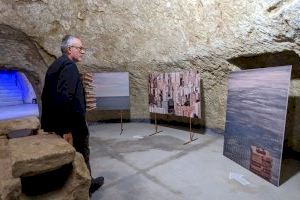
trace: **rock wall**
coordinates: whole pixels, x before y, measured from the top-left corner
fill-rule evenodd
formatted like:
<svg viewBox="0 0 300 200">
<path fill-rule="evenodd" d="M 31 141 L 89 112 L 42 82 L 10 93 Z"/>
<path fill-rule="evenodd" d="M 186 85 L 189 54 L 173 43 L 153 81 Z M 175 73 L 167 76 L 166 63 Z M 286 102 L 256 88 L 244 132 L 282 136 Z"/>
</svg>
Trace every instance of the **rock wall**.
<svg viewBox="0 0 300 200">
<path fill-rule="evenodd" d="M 23 32 L 19 30 L 12 26 L 0 22 L 0 70 L 17 70 L 23 72 L 26 76 L 30 82 L 35 92 L 38 101 L 40 106 L 41 93 L 45 74 L 47 67 L 42 57 L 39 52 L 39 50 L 33 41 Z M 2 6 L 0 1 L 0 11 Z M 2 21 L 2 15 L 1 18 Z"/>
<path fill-rule="evenodd" d="M 147 80 L 148 74 L 154 71 L 173 71 L 194 68 L 201 70 L 203 81 L 203 109 L 204 123 L 207 127 L 224 130 L 227 93 L 227 76 L 230 71 L 264 66 L 275 66 L 281 64 L 296 64 L 299 68 L 300 42 L 300 0 L 246 0 L 242 1 L 228 0 L 155 0 L 151 1 L 141 0 L 58 0 L 0 0 L 0 24 L 7 26 L 26 34 L 33 43 L 47 66 L 56 57 L 60 55 L 60 41 L 64 34 L 73 34 L 78 35 L 89 49 L 84 60 L 79 67 L 81 71 L 95 72 L 112 71 L 126 71 L 130 72 L 131 112 L 131 119 L 138 119 L 149 118 L 147 88 Z M 299 75 L 293 76 L 290 93 L 292 99 L 299 99 L 300 89 Z M 293 130 L 291 134 L 295 144 L 300 152 L 300 136 Z M 263 62 L 267 55 L 276 55 L 277 61 Z M 299 106 L 297 102 L 291 112 L 295 113 Z M 45 72 L 45 66 L 40 66 L 41 74 Z M 286 56 L 278 57 L 283 52 L 289 52 Z M 250 60 L 253 65 L 248 66 Z M 300 119 L 297 115 L 296 120 Z"/>
</svg>

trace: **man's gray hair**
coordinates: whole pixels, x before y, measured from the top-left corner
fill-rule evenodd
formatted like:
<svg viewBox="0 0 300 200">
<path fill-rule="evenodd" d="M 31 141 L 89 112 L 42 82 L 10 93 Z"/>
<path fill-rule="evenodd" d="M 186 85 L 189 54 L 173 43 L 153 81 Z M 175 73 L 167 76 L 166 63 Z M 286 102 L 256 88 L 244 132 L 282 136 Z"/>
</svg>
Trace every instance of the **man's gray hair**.
<svg viewBox="0 0 300 200">
<path fill-rule="evenodd" d="M 69 48 L 72 44 L 74 39 L 78 38 L 77 37 L 70 35 L 65 35 L 62 40 L 61 47 L 61 52 L 64 54 L 68 53 L 67 52 L 68 46 Z"/>
</svg>

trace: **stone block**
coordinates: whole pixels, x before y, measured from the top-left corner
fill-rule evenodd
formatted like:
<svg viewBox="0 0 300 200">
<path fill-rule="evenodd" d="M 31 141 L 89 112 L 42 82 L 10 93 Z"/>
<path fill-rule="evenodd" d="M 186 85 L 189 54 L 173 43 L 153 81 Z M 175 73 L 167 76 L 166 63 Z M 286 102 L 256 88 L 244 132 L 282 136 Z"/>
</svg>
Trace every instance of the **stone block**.
<svg viewBox="0 0 300 200">
<path fill-rule="evenodd" d="M 11 179 L 7 179 L 1 180 L 0 185 L 0 200 L 14 200 L 18 199 L 21 193 L 21 183 L 19 178 L 9 178 Z"/>
<path fill-rule="evenodd" d="M 52 199 L 59 200 L 88 200 L 89 198 L 89 189 L 91 181 L 91 177 L 88 170 L 83 157 L 80 153 L 76 153 L 73 163 L 73 170 L 65 184 L 61 189 L 41 195 L 35 196 L 27 196 L 24 194 L 21 195 L 20 200 L 54 200 Z"/>
<path fill-rule="evenodd" d="M 9 132 L 17 130 L 26 129 L 33 129 L 31 130 L 39 129 L 40 125 L 40 122 L 38 118 L 36 117 L 23 117 L 25 118 L 20 118 L 16 119 L 6 120 L 0 121 L 0 136 L 3 135 L 7 135 Z"/>
<path fill-rule="evenodd" d="M 21 183 L 19 178 L 13 178 L 12 175 L 10 156 L 8 149 L 8 140 L 6 139 L 0 139 L 0 171 L 1 175 L 0 182 L 0 200 L 13 200 L 18 199 L 21 193 Z"/>
<path fill-rule="evenodd" d="M 89 198 L 89 189 L 91 182 L 91 177 L 83 157 L 80 153 L 76 153 L 75 160 L 74 158 L 73 165 L 73 171 L 68 181 L 67 181 L 65 190 L 67 194 L 72 194 L 71 196 L 76 200 L 88 200 Z"/>
<path fill-rule="evenodd" d="M 54 170 L 65 164 L 71 163 L 74 159 L 75 154 L 75 150 L 72 145 L 68 143 L 60 137 L 54 134 L 42 134 L 40 135 L 35 135 L 26 137 L 10 139 L 8 143 L 10 154 L 11 152 L 12 175 L 16 178 L 23 176 L 31 176 Z"/>
</svg>

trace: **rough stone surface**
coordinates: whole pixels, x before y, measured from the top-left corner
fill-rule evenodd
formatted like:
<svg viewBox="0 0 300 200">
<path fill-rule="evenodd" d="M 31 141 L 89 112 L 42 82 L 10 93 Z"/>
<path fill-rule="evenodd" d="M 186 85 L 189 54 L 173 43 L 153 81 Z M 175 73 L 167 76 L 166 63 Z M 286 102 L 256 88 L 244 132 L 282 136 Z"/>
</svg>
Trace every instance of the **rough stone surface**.
<svg viewBox="0 0 300 200">
<path fill-rule="evenodd" d="M 6 135 L 0 135 L 0 139 L 7 139 Z"/>
<path fill-rule="evenodd" d="M 88 200 L 89 198 L 89 193 L 88 193 L 91 180 L 91 178 L 83 157 L 80 153 L 76 153 L 73 163 L 73 170 L 65 185 L 62 189 L 48 193 L 43 195 L 35 196 L 31 196 L 29 197 L 23 194 L 21 195 L 20 199 L 23 200 L 54 200 L 52 199 L 59 200 Z"/>
<path fill-rule="evenodd" d="M 40 134 L 42 135 L 37 135 L 20 138 L 10 139 L 9 142 L 9 150 L 11 154 L 12 170 L 12 175 L 17 178 L 21 176 L 31 176 L 53 170 L 65 164 L 70 163 L 73 161 L 75 153 L 75 149 L 68 143 L 64 140 L 58 136 L 54 134 Z"/>
<path fill-rule="evenodd" d="M 208 127 L 224 130 L 227 93 L 227 78 L 230 71 L 249 68 L 244 61 L 254 60 L 255 67 L 261 67 L 292 64 L 290 58 L 294 55 L 299 59 L 300 51 L 300 0 L 246 0 L 242 1 L 230 0 L 156 0 L 152 1 L 142 0 L 138 1 L 132 0 L 123 1 L 111 0 L 79 0 L 75 1 L 67 0 L 48 1 L 20 0 L 15 1 L 4 0 L 0 1 L 0 29 L 2 34 L 0 58 L 0 63 L 7 68 L 11 66 L 21 66 L 25 69 L 39 74 L 35 80 L 41 80 L 47 65 L 60 55 L 60 40 L 66 33 L 78 35 L 89 49 L 84 60 L 79 67 L 82 72 L 129 71 L 130 77 L 131 119 L 149 118 L 148 106 L 147 83 L 148 74 L 154 71 L 168 72 L 193 68 L 201 71 L 203 80 L 202 84 L 203 94 L 203 123 Z M 291 88 L 291 97 L 299 98 L 300 89 L 299 76 L 293 76 Z M 285 57 L 278 57 L 277 62 L 258 60 L 256 56 L 269 54 L 277 56 L 282 52 L 291 52 Z M 7 36 L 13 32 L 25 34 L 31 45 L 19 40 L 15 37 Z M 293 146 L 300 143 L 299 128 L 291 134 Z M 240 58 L 245 58 L 241 63 L 231 61 Z M 36 84 L 41 88 L 41 81 Z M 294 109 L 298 109 L 298 103 Z"/>
<path fill-rule="evenodd" d="M 8 147 L 8 140 L 6 139 L 0 139 L 0 170 L 1 174 L 0 183 L 0 200 L 13 200 L 18 199 L 21 193 L 21 182 L 19 178 L 14 178 L 12 175 L 12 170 L 10 157 L 10 153 Z"/>
<path fill-rule="evenodd" d="M 75 158 L 73 162 L 73 171 L 70 178 L 69 179 L 66 184 L 66 187 L 64 188 L 66 195 L 70 195 L 71 196 L 76 200 L 88 200 L 89 198 L 89 189 L 91 182 L 91 178 L 90 173 L 86 165 L 83 157 L 80 153 L 76 153 Z"/>
<path fill-rule="evenodd" d="M 38 100 L 39 105 L 42 104 L 40 100 L 44 76 L 46 69 L 47 69 L 44 61 L 40 54 L 36 45 L 26 34 L 21 31 L 2 23 L 0 23 L 0 70 L 17 70 L 22 71 L 32 85 Z M 2 6 L 0 1 L 0 11 Z"/>
<path fill-rule="evenodd" d="M 0 121 L 0 137 L 1 135 L 5 135 L 12 131 L 24 129 L 33 129 L 31 130 L 39 129 L 40 125 L 40 122 L 38 118 L 36 117 L 25 117 L 23 118 L 7 120 Z"/>
</svg>

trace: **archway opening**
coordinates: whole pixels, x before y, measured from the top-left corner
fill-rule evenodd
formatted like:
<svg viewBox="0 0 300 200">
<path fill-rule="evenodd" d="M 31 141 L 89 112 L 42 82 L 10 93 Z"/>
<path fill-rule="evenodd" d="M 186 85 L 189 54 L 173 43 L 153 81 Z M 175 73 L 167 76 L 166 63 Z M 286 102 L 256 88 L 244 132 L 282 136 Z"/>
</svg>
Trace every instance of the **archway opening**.
<svg viewBox="0 0 300 200">
<path fill-rule="evenodd" d="M 37 102 L 37 97 L 33 88 L 30 82 L 24 73 L 16 70 L 0 70 L 0 120 L 3 120 L 19 118 L 30 116 L 39 116 L 39 110 Z"/>
</svg>

